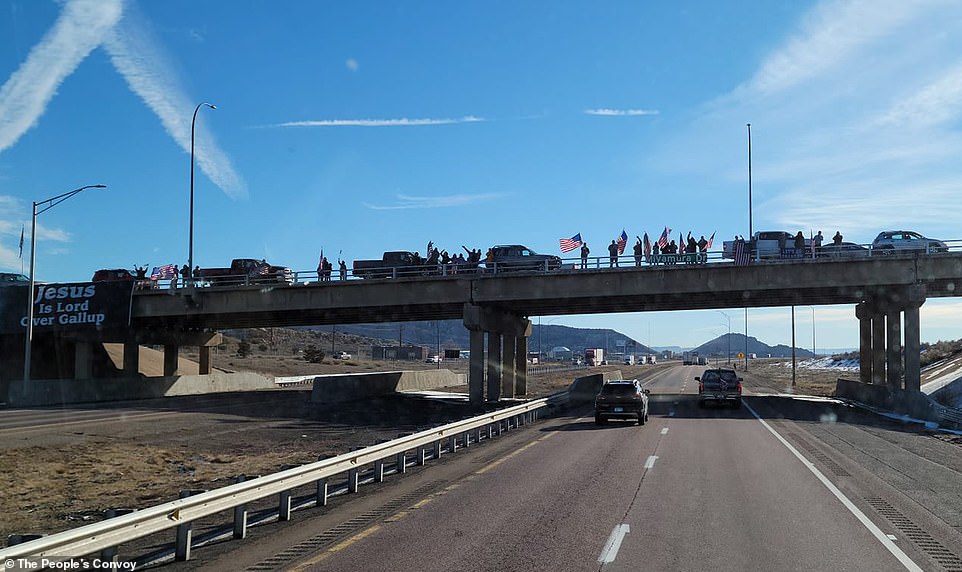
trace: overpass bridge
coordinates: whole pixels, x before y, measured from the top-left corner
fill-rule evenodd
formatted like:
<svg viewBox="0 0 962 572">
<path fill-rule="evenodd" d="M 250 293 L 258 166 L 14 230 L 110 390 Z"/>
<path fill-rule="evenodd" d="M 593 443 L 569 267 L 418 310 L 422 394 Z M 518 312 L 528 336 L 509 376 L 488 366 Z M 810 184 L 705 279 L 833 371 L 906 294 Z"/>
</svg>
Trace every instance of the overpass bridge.
<svg viewBox="0 0 962 572">
<path fill-rule="evenodd" d="M 125 371 L 137 373 L 138 343 L 164 344 L 166 374 L 174 375 L 179 346 L 199 346 L 201 373 L 210 372 L 210 347 L 219 343 L 219 330 L 235 328 L 461 319 L 470 332 L 469 392 L 473 404 L 526 394 L 527 339 L 532 328 L 528 316 L 837 304 L 855 304 L 860 327 L 860 382 L 911 393 L 919 391 L 919 308 L 928 297 L 962 296 L 962 253 L 953 252 L 927 255 L 893 255 L 846 259 L 806 259 L 739 266 L 727 263 L 479 274 L 211 288 L 191 287 L 174 290 L 137 291 L 132 295 L 129 328 L 104 328 L 91 333 L 73 335 L 77 378 L 89 377 L 87 353 L 95 342 L 123 342 Z"/>
</svg>

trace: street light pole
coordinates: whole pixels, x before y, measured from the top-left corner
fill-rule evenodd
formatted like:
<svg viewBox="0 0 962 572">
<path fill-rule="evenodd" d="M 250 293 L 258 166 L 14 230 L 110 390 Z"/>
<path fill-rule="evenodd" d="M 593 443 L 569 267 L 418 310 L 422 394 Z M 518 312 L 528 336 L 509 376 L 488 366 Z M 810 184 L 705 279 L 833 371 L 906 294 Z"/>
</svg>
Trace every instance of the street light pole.
<svg viewBox="0 0 962 572">
<path fill-rule="evenodd" d="M 816 329 L 815 310 L 815 306 L 810 306 L 812 313 L 812 324 L 813 352 L 812 350 L 813 356 L 813 360 L 817 358 L 816 345 Z"/>
<path fill-rule="evenodd" d="M 193 115 L 191 125 L 191 152 L 190 175 L 189 220 L 189 247 L 188 266 L 190 271 L 188 277 L 184 277 L 188 284 L 193 284 L 193 247 L 194 225 L 194 155 L 195 123 L 198 112 L 201 107 L 206 106 L 212 109 L 217 109 L 214 105 L 206 102 L 202 102 L 196 106 Z"/>
<path fill-rule="evenodd" d="M 730 359 L 731 355 L 731 324 L 730 317 L 724 312 L 718 310 L 717 312 L 721 313 L 726 319 L 728 324 L 728 337 L 727 335 L 728 343 L 728 351 L 726 361 L 729 366 L 731 363 Z"/>
<path fill-rule="evenodd" d="M 34 312 L 35 266 L 36 249 L 35 248 L 37 215 L 44 212 L 77 194 L 89 188 L 107 188 L 104 184 L 88 185 L 43 201 L 32 203 L 32 222 L 30 254 L 29 288 L 27 296 L 27 327 L 24 354 L 24 370 L 23 379 L 25 383 L 30 380 L 31 368 L 31 357 L 33 330 Z M 40 205 L 44 206 L 37 210 Z"/>
</svg>

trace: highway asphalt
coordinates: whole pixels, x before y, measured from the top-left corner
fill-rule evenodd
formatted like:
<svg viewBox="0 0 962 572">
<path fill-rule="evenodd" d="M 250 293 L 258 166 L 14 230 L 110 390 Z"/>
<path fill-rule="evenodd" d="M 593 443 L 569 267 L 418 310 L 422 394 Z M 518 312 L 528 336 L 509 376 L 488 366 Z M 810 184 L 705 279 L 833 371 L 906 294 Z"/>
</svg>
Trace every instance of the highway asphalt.
<svg viewBox="0 0 962 572">
<path fill-rule="evenodd" d="M 957 443 L 833 402 L 766 396 L 767 386 L 747 387 L 744 409 L 697 408 L 694 377 L 704 368 L 678 366 L 647 379 L 652 394 L 650 423 L 643 427 L 621 421 L 595 426 L 591 410 L 583 408 L 441 459 L 439 463 L 379 486 L 363 487 L 360 495 L 252 534 L 249 541 L 227 543 L 195 553 L 200 560 L 173 566 L 184 569 L 198 565 L 211 570 L 393 570 L 962 570 L 962 470 Z"/>
</svg>

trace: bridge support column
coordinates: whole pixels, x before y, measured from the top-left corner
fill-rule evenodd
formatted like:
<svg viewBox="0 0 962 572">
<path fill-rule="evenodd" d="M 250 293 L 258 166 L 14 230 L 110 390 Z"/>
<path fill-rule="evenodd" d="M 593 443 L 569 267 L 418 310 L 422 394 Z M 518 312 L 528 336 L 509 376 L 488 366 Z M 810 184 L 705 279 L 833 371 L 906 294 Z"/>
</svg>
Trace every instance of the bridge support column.
<svg viewBox="0 0 962 572">
<path fill-rule="evenodd" d="M 906 308 L 904 316 L 905 324 L 904 334 L 905 340 L 905 391 L 920 392 L 920 330 L 919 305 L 913 305 Z"/>
<path fill-rule="evenodd" d="M 487 398 L 488 402 L 495 402 L 499 401 L 501 397 L 502 373 L 502 341 L 501 334 L 494 332 L 487 332 L 487 361 L 488 393 Z"/>
<path fill-rule="evenodd" d="M 198 346 L 199 356 L 199 375 L 205 375 L 210 374 L 211 370 L 211 346 Z"/>
<path fill-rule="evenodd" d="M 470 340 L 469 375 L 468 381 L 469 389 L 469 401 L 471 405 L 476 406 L 482 405 L 484 401 L 484 383 L 485 379 L 484 374 L 485 357 L 484 352 L 484 332 L 477 330 L 469 330 Z"/>
<path fill-rule="evenodd" d="M 515 365 L 516 363 L 515 380 L 516 396 L 527 396 L 527 366 L 528 340 L 528 336 L 522 336 L 517 338 L 516 352 Z"/>
<path fill-rule="evenodd" d="M 74 369 L 74 377 L 78 380 L 84 380 L 92 378 L 92 342 L 77 340 L 74 345 L 75 360 Z"/>
<path fill-rule="evenodd" d="M 886 325 L 886 383 L 892 389 L 896 390 L 901 389 L 902 381 L 902 350 L 901 327 L 901 313 L 899 309 L 895 308 L 887 312 L 885 317 Z"/>
<path fill-rule="evenodd" d="M 503 336 L 502 375 L 502 397 L 509 398 L 514 398 L 516 394 L 516 357 L 517 339 L 515 336 L 507 334 Z"/>
<path fill-rule="evenodd" d="M 164 376 L 173 376 L 177 374 L 178 358 L 179 346 L 176 345 L 164 344 Z"/>
<path fill-rule="evenodd" d="M 884 314 L 874 311 L 872 319 L 872 348 L 871 352 L 872 368 L 872 378 L 871 383 L 880 385 L 885 383 L 885 367 L 886 363 L 885 348 L 886 335 L 885 318 Z"/>
<path fill-rule="evenodd" d="M 872 383 L 872 316 L 872 310 L 867 303 L 863 302 L 856 305 L 856 316 L 859 321 L 859 378 L 860 382 L 868 384 Z"/>
<path fill-rule="evenodd" d="M 123 369 L 125 374 L 129 376 L 136 376 L 139 372 L 139 345 L 136 340 L 128 340 L 124 342 L 123 351 Z"/>
</svg>

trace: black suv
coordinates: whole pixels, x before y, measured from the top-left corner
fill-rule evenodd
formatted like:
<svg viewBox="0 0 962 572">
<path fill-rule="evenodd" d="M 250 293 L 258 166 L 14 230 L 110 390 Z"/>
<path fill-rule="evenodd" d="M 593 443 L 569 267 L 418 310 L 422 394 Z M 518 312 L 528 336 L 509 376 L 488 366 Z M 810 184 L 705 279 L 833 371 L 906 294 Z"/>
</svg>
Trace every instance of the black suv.
<svg viewBox="0 0 962 572">
<path fill-rule="evenodd" d="M 649 390 L 642 388 L 637 380 L 610 380 L 603 385 L 595 400 L 595 424 L 604 424 L 609 418 L 635 419 L 639 425 L 644 425 L 648 419 L 648 398 Z"/>
</svg>

